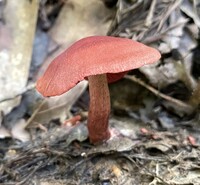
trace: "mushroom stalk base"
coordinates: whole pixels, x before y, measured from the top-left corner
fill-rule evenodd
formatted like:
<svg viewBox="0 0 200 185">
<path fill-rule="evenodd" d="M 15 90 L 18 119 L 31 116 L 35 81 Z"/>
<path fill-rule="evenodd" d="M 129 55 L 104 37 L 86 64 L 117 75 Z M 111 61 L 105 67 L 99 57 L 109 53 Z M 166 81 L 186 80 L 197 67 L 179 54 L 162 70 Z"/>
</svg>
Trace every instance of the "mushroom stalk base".
<svg viewBox="0 0 200 185">
<path fill-rule="evenodd" d="M 110 138 L 110 134 L 108 126 L 109 117 L 110 113 L 110 97 L 108 85 L 107 78 L 106 74 L 100 74 L 102 75 L 97 75 L 89 76 L 88 79 L 89 84 L 90 102 L 89 113 L 88 118 L 88 122 L 89 138 L 91 143 L 94 144 L 98 144 Z"/>
</svg>

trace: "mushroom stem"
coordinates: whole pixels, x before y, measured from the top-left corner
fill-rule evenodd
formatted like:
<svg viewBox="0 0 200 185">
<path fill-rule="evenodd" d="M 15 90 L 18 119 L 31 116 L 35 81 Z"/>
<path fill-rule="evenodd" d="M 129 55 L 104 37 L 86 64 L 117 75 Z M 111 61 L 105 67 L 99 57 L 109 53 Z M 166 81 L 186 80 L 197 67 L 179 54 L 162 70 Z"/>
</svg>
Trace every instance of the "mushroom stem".
<svg viewBox="0 0 200 185">
<path fill-rule="evenodd" d="M 89 86 L 90 98 L 90 104 L 89 109 L 88 122 L 89 138 L 91 143 L 93 144 L 97 144 L 102 142 L 110 138 L 110 133 L 108 128 L 108 124 L 110 112 L 110 97 L 107 79 L 107 75 L 105 74 L 102 74 L 98 75 L 93 75 L 88 77 Z"/>
</svg>

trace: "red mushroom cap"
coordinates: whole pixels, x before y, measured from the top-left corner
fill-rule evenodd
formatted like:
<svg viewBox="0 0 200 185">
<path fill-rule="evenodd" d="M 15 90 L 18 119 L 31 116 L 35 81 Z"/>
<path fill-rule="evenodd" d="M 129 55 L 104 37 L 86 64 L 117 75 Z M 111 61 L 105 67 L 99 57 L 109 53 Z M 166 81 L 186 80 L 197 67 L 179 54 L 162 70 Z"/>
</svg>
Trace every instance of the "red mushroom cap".
<svg viewBox="0 0 200 185">
<path fill-rule="evenodd" d="M 38 80 L 36 88 L 43 96 L 54 96 L 59 95 L 64 93 L 89 76 L 94 75 L 107 73 L 108 82 L 112 82 L 122 78 L 125 73 L 130 70 L 138 68 L 144 65 L 153 63 L 157 61 L 160 57 L 160 53 L 155 49 L 147 46 L 141 43 L 134 41 L 130 39 L 113 37 L 109 36 L 92 36 L 80 40 L 75 43 L 54 59 L 52 63 L 51 63 L 41 79 Z"/>
</svg>

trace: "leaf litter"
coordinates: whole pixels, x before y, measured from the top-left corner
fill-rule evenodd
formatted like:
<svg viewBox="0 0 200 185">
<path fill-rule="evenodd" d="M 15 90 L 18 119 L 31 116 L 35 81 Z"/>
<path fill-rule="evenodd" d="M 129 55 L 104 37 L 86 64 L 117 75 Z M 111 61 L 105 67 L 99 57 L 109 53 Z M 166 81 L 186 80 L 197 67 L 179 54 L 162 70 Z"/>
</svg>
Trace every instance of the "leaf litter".
<svg viewBox="0 0 200 185">
<path fill-rule="evenodd" d="M 17 97 L 21 98 L 19 106 L 14 105 L 7 112 L 0 106 L 0 184 L 7 184 L 81 184 L 139 184 L 150 185 L 169 184 L 186 185 L 191 184 L 200 185 L 199 140 L 199 115 L 200 89 L 198 78 L 200 74 L 198 70 L 197 54 L 193 53 L 199 46 L 199 12 L 199 2 L 186 0 L 170 1 L 159 1 L 155 0 L 149 1 L 140 0 L 136 1 L 128 1 L 124 0 L 112 1 L 112 6 L 108 6 L 108 0 L 92 1 L 88 4 L 83 1 L 64 1 L 56 0 L 55 2 L 42 0 L 40 4 L 40 11 L 38 17 L 37 33 L 42 31 L 43 37 L 39 34 L 34 35 L 43 45 L 41 57 L 35 49 L 33 55 L 38 55 L 32 59 L 33 64 L 29 76 L 29 84 L 34 83 L 55 56 L 74 41 L 89 34 L 105 34 L 130 38 L 143 42 L 159 49 L 163 56 L 157 64 L 139 69 L 129 73 L 129 76 L 116 84 L 111 85 L 111 92 L 113 111 L 110 121 L 111 130 L 116 134 L 114 138 L 99 146 L 93 146 L 89 144 L 86 123 L 88 104 L 88 92 L 86 83 L 66 95 L 45 100 L 32 89 L 27 86 L 13 95 L 5 96 L 0 101 L 6 103 Z M 10 45 L 4 40 L 0 39 L 2 49 Z M 77 32 L 80 26 L 77 22 L 81 24 L 84 31 Z M 67 31 L 64 36 L 60 33 L 63 29 Z M 2 38 L 9 38 L 9 32 L 6 32 L 7 36 Z"/>
</svg>

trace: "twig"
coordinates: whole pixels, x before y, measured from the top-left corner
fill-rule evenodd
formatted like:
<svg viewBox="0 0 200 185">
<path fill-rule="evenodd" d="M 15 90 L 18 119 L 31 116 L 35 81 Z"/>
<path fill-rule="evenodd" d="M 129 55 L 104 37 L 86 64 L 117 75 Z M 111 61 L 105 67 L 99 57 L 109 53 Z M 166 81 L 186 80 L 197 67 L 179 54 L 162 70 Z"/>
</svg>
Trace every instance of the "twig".
<svg viewBox="0 0 200 185">
<path fill-rule="evenodd" d="M 157 32 L 159 32 L 163 26 L 167 19 L 173 11 L 174 10 L 179 6 L 180 6 L 180 5 L 182 1 L 183 0 L 176 0 L 175 3 L 173 3 L 170 9 L 165 13 L 164 17 L 162 17 L 162 18 L 157 29 Z"/>
<path fill-rule="evenodd" d="M 173 103 L 182 108 L 184 108 L 185 111 L 189 113 L 190 113 L 194 110 L 193 107 L 187 104 L 182 101 L 166 95 L 160 92 L 151 86 L 150 86 L 141 80 L 133 76 L 126 75 L 125 78 L 133 81 L 139 84 L 147 89 L 157 96 L 158 96 L 164 99 Z"/>
<path fill-rule="evenodd" d="M 137 8 L 141 5 L 142 5 L 143 1 L 144 0 L 139 0 L 139 1 L 135 3 L 131 6 L 125 9 L 121 10 L 121 14 L 123 15 L 129 13 L 131 11 L 132 11 Z"/>
<path fill-rule="evenodd" d="M 145 26 L 150 27 L 152 24 L 153 17 L 155 9 L 155 6 L 157 2 L 157 0 L 153 0 L 151 4 L 150 9 L 147 15 L 145 22 Z"/>
<path fill-rule="evenodd" d="M 37 114 L 41 109 L 44 104 L 46 103 L 46 99 L 43 99 L 42 101 L 37 108 L 33 113 L 29 119 L 28 119 L 26 123 L 26 127 L 31 123 Z"/>
<path fill-rule="evenodd" d="M 160 181 L 165 185 L 171 185 L 165 181 L 163 180 L 165 179 L 163 179 L 159 176 L 158 175 L 151 172 L 150 172 L 148 168 L 141 164 L 140 164 L 139 160 L 134 161 L 133 159 L 126 154 L 121 154 L 121 156 L 127 159 L 131 162 L 135 164 L 135 166 L 139 169 L 144 169 L 147 173 Z"/>
<path fill-rule="evenodd" d="M 169 31 L 173 30 L 173 29 L 183 25 L 184 24 L 189 20 L 185 21 L 185 20 L 174 24 L 170 26 L 166 29 L 158 34 L 156 34 L 152 36 L 150 36 L 142 41 L 142 42 L 146 44 L 151 44 L 149 43 L 155 42 L 163 38 L 163 36 L 165 36 Z"/>
<path fill-rule="evenodd" d="M 33 172 L 31 172 L 26 176 L 28 177 L 26 177 L 20 182 L 16 183 L 16 185 L 21 185 L 25 183 L 27 181 L 29 180 L 27 179 L 31 179 L 30 178 L 37 170 L 41 168 L 41 166 L 44 166 L 44 162 L 42 161 L 31 171 Z M 46 163 L 47 165 L 47 162 Z"/>
</svg>

